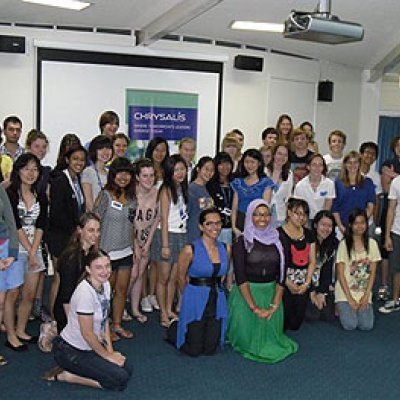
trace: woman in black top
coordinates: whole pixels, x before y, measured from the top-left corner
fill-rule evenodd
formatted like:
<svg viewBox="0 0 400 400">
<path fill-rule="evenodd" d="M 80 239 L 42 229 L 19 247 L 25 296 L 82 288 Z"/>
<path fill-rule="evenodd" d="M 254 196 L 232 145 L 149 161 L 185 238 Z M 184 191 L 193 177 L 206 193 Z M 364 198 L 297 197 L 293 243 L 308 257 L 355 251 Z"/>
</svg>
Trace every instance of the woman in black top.
<svg viewBox="0 0 400 400">
<path fill-rule="evenodd" d="M 232 245 L 231 207 L 232 209 L 233 190 L 230 185 L 233 178 L 233 171 L 234 165 L 232 159 L 228 153 L 223 152 L 219 152 L 214 159 L 215 169 L 215 173 L 213 177 L 206 185 L 207 190 L 213 200 L 215 208 L 220 212 L 222 219 L 222 227 L 220 235 L 218 239 L 219 240 L 228 245 Z M 226 284 L 227 289 L 230 290 L 233 282 L 233 273 L 232 262 L 227 275 Z"/>
<path fill-rule="evenodd" d="M 308 219 L 309 209 L 308 205 L 305 201 L 300 199 L 290 198 L 287 205 L 287 221 L 282 227 L 278 228 L 280 240 L 285 250 L 286 278 L 285 283 L 286 286 L 283 300 L 285 313 L 284 326 L 285 329 L 298 330 L 304 319 L 308 298 L 308 294 L 316 264 L 315 255 L 315 241 L 313 233 L 304 227 Z"/>
<path fill-rule="evenodd" d="M 67 322 L 67 315 L 69 311 L 69 305 L 71 297 L 83 273 L 87 254 L 93 249 L 97 247 L 100 235 L 100 220 L 98 216 L 91 212 L 87 212 L 80 217 L 79 224 L 68 245 L 62 253 L 58 260 L 58 270 L 60 278 L 60 284 L 54 307 L 54 317 L 57 322 L 57 326 L 59 333 L 64 328 Z"/>
<path fill-rule="evenodd" d="M 244 232 L 233 245 L 233 255 L 236 283 L 229 297 L 229 307 L 230 315 L 228 325 L 228 337 L 234 349 L 247 358 L 257 361 L 268 363 L 278 362 L 297 351 L 298 345 L 283 334 L 283 309 L 281 305 L 282 296 L 284 291 L 285 271 L 284 251 L 277 232 L 272 226 L 270 210 L 267 203 L 260 198 L 250 203 L 247 210 Z"/>
<path fill-rule="evenodd" d="M 334 293 L 335 271 L 335 263 L 336 253 L 338 245 L 338 241 L 335 235 L 335 222 L 332 212 L 325 210 L 321 210 L 315 216 L 312 229 L 316 237 L 316 267 L 313 276 L 311 289 L 306 311 L 306 319 L 313 320 L 319 320 L 331 321 L 335 319 L 334 307 Z"/>
</svg>

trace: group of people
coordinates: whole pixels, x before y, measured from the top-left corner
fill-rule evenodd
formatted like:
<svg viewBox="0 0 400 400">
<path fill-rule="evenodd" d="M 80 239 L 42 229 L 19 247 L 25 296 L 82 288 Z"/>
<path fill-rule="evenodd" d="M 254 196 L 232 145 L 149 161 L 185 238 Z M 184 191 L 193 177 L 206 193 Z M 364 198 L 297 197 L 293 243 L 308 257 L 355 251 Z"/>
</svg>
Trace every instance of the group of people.
<svg viewBox="0 0 400 400">
<path fill-rule="evenodd" d="M 372 297 L 378 264 L 381 271 L 380 299 L 386 301 L 379 310 L 385 314 L 400 309 L 400 271 L 395 262 L 400 252 L 400 136 L 393 141 L 394 158 L 384 163 L 380 174 L 373 169 L 378 152 L 377 143 L 367 142 L 345 154 L 346 135 L 337 129 L 328 135 L 329 153 L 321 156 L 311 123 L 305 122 L 295 129 L 289 115 L 280 115 L 276 126 L 263 130 L 261 147 L 242 152 L 245 136 L 238 128 L 226 134 L 215 157 L 201 156 L 194 165 L 196 142 L 187 137 L 180 141 L 178 154 L 170 155 L 168 142 L 159 136 L 149 140 L 144 159 L 132 160 L 125 158 L 130 139 L 119 131 L 119 117 L 114 111 L 106 111 L 99 118 L 100 133 L 85 146 L 75 134 L 67 134 L 62 138 L 55 168 L 41 165 L 50 144 L 42 131 L 30 130 L 23 148 L 19 143 L 23 123 L 15 116 L 6 117 L 3 124 L 4 143 L 0 148 L 0 322 L 7 335 L 6 346 L 17 352 L 26 351 L 38 338 L 27 330 L 29 318 L 55 319 L 59 334 L 52 344 L 57 367 L 46 373 L 44 378 L 117 390 L 125 388 L 132 372 L 125 356 L 114 350 L 113 343 L 122 339 L 131 339 L 135 334 L 122 323 L 133 319 L 144 325 L 148 319 L 146 313 L 159 309 L 160 325 L 165 328 L 168 341 L 181 351 L 192 356 L 213 354 L 227 342 L 247 359 L 273 364 L 296 352 L 299 345 L 287 335 L 287 331 L 299 329 L 305 319 L 332 321 L 338 317 L 344 329 L 371 330 L 374 324 Z M 44 279 L 50 258 L 54 269 L 46 310 L 43 304 Z M 393 298 L 389 299 L 389 269 L 393 272 Z M 0 355 L 0 365 L 8 361 Z"/>
</svg>

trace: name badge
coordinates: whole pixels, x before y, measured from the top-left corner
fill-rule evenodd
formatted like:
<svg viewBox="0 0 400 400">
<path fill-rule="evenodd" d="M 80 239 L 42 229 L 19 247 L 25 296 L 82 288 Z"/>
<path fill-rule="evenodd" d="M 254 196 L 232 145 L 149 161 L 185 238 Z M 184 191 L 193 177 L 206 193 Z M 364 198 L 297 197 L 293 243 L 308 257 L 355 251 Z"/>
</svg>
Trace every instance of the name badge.
<svg viewBox="0 0 400 400">
<path fill-rule="evenodd" d="M 122 203 L 121 203 L 117 201 L 112 201 L 111 203 L 111 207 L 119 211 L 120 211 L 124 208 L 123 207 Z"/>
</svg>

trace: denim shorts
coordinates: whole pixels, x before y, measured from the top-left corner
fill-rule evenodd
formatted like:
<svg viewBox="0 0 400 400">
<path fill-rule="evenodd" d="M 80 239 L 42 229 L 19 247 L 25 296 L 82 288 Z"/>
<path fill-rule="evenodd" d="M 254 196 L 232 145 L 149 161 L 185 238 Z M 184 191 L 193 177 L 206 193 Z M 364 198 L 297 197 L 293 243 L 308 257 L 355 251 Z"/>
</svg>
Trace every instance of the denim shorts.
<svg viewBox="0 0 400 400">
<path fill-rule="evenodd" d="M 37 262 L 37 266 L 34 270 L 30 269 L 29 270 L 28 253 L 26 252 L 19 252 L 18 255 L 18 260 L 14 263 L 20 264 L 22 269 L 23 269 L 24 273 L 35 273 L 43 271 L 46 269 L 43 259 L 41 251 L 38 251 L 36 255 Z"/>
<path fill-rule="evenodd" d="M 0 292 L 4 292 L 8 290 L 14 289 L 20 286 L 24 283 L 24 276 L 25 272 L 22 264 L 17 262 L 12 263 L 9 268 L 3 271 L 0 271 Z"/>
<path fill-rule="evenodd" d="M 79 376 L 97 381 L 103 389 L 116 390 L 121 391 L 125 389 L 132 373 L 131 369 L 125 365 L 121 367 L 103 358 L 93 351 L 88 351 L 80 350 L 72 346 L 58 335 L 53 342 L 53 351 L 55 360 L 58 366 L 71 373 Z"/>
</svg>

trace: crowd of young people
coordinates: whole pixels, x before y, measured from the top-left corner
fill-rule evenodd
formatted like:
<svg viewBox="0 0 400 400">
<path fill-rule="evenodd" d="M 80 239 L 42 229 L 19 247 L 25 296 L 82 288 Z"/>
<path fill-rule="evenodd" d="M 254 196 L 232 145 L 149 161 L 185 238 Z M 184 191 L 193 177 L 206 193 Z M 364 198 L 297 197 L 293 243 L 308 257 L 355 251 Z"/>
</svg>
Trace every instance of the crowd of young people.
<svg viewBox="0 0 400 400">
<path fill-rule="evenodd" d="M 114 111 L 107 111 L 100 116 L 100 134 L 84 146 L 77 135 L 67 133 L 61 140 L 56 167 L 42 166 L 49 142 L 44 133 L 33 129 L 28 133 L 25 148 L 19 144 L 23 122 L 16 116 L 7 117 L 3 124 L 0 177 L 0 321 L 7 338 L 5 345 L 16 352 L 26 351 L 38 338 L 28 330 L 29 316 L 57 320 L 59 335 L 53 344 L 57 367 L 47 372 L 44 378 L 118 390 L 126 388 L 131 372 L 124 356 L 113 349 L 113 342 L 134 337 L 134 332 L 122 323 L 133 319 L 143 324 L 148 321 L 146 313 L 160 309 L 160 324 L 167 329 L 168 341 L 189 355 L 213 354 L 227 337 L 233 348 L 248 358 L 265 363 L 278 362 L 297 351 L 298 345 L 286 335 L 287 331 L 299 329 L 305 319 L 334 321 L 337 317 L 345 330 L 371 330 L 374 324 L 373 291 L 378 265 L 382 265 L 379 299 L 387 301 L 378 309 L 384 314 L 400 309 L 400 272 L 396 263 L 400 250 L 400 136 L 393 141 L 394 158 L 384 163 L 380 174 L 373 170 L 379 147 L 373 142 L 362 143 L 358 152 L 353 150 L 345 154 L 346 135 L 337 129 L 328 135 L 329 154 L 320 155 L 312 125 L 305 121 L 296 130 L 289 115 L 280 115 L 276 127 L 266 128 L 261 134 L 260 149 L 243 149 L 245 136 L 238 128 L 226 134 L 215 157 L 203 155 L 195 165 L 196 143 L 188 137 L 180 141 L 178 154 L 170 155 L 168 141 L 156 136 L 147 145 L 146 158 L 135 160 L 125 158 L 130 139 L 118 131 L 120 118 Z M 44 276 L 50 257 L 54 269 L 47 308 L 43 307 Z M 389 269 L 393 274 L 392 299 L 389 293 Z M 0 365 L 8 361 L 0 355 Z"/>
</svg>

